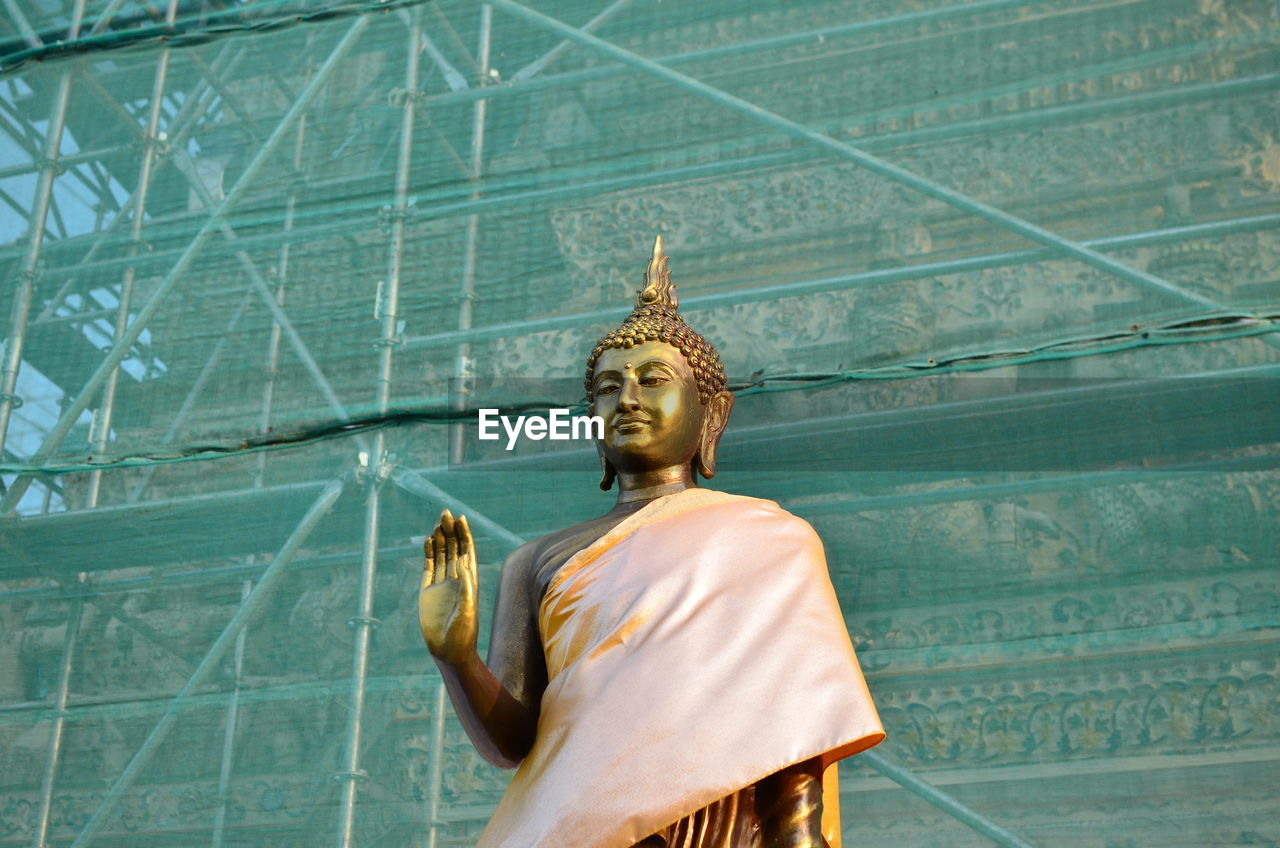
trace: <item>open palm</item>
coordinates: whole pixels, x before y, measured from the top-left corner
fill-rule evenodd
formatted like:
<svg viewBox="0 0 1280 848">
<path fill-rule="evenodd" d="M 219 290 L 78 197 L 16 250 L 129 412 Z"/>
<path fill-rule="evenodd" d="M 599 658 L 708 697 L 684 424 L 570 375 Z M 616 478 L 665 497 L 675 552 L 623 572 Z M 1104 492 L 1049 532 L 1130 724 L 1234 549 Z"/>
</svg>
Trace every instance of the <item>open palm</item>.
<svg viewBox="0 0 1280 848">
<path fill-rule="evenodd" d="M 473 540 L 465 516 L 455 519 L 446 508 L 433 532 L 424 543 L 424 568 L 419 595 L 419 622 L 424 641 L 432 655 L 443 662 L 457 662 L 476 649 L 478 628 L 477 603 L 478 579 Z"/>
</svg>

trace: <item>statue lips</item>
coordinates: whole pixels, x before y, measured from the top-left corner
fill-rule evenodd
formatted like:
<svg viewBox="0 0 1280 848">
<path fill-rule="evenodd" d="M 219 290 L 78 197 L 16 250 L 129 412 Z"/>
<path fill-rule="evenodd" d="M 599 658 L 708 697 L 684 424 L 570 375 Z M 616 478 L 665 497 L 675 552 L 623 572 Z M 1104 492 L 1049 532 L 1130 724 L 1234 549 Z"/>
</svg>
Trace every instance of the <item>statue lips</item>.
<svg viewBox="0 0 1280 848">
<path fill-rule="evenodd" d="M 639 432 L 651 423 L 649 419 L 643 416 L 631 415 L 625 415 L 619 417 L 615 422 L 614 428 L 617 433 L 630 433 Z"/>
</svg>

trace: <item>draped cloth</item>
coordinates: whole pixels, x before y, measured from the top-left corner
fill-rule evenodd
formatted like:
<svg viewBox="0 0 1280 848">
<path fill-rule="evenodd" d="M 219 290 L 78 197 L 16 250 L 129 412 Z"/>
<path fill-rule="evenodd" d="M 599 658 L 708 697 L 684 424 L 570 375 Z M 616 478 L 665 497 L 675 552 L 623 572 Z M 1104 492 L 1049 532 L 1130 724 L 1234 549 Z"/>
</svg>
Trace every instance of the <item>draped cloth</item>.
<svg viewBox="0 0 1280 848">
<path fill-rule="evenodd" d="M 848 636 L 827 570 L 821 542 L 808 523 L 768 501 L 694 488 L 653 501 L 568 560 L 553 578 L 538 611 L 549 680 L 542 702 L 535 742 L 481 836 L 479 848 L 625 848 L 787 766 L 819 757 L 829 781 L 833 762 L 877 744 L 884 735 Z M 824 833 L 833 847 L 839 844 L 836 796 L 830 784 L 824 787 Z"/>
</svg>

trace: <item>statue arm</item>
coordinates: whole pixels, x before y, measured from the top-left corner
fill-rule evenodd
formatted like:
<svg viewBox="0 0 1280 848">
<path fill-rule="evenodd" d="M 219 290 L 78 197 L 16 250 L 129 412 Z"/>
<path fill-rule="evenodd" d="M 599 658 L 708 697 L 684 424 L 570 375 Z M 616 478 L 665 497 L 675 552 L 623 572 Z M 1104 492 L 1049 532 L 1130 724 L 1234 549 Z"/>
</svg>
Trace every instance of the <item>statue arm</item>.
<svg viewBox="0 0 1280 848">
<path fill-rule="evenodd" d="M 756 803 L 761 822 L 764 848 L 823 848 L 826 844 L 822 835 L 822 795 L 821 762 L 814 759 L 784 769 L 760 781 L 756 789 Z"/>
<path fill-rule="evenodd" d="M 454 520 L 447 510 L 425 545 L 425 568 L 419 596 L 419 616 L 423 637 L 440 671 L 455 710 L 476 749 L 486 761 L 503 768 L 515 768 L 532 747 L 541 695 L 545 685 L 545 671 L 538 675 L 543 659 L 527 592 L 519 589 L 527 581 L 531 566 L 528 548 L 521 548 L 509 557 L 503 572 L 487 665 L 476 650 L 478 580 L 474 547 L 465 517 Z"/>
</svg>

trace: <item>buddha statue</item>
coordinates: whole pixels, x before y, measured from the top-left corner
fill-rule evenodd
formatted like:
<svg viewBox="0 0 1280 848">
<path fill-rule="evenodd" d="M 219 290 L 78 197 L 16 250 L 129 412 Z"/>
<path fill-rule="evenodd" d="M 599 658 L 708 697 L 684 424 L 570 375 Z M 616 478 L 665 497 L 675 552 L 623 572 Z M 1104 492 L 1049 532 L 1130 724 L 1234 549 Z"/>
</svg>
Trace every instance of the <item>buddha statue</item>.
<svg viewBox="0 0 1280 848">
<path fill-rule="evenodd" d="M 585 389 L 594 414 L 603 417 L 601 488 L 619 488 L 614 508 L 597 518 L 527 543 L 510 555 L 502 570 L 487 661 L 477 652 L 477 559 L 466 518 L 445 511 L 427 541 L 419 599 L 420 627 L 458 715 L 477 751 L 494 766 L 519 769 L 477 844 L 484 848 L 838 848 L 839 834 L 834 762 L 878 743 L 884 735 L 854 655 L 829 577 L 821 543 L 809 524 L 768 501 L 703 489 L 696 481 L 715 475 L 717 447 L 733 406 L 719 355 L 681 316 L 659 236 L 633 313 L 594 346 L 587 363 Z"/>
</svg>

